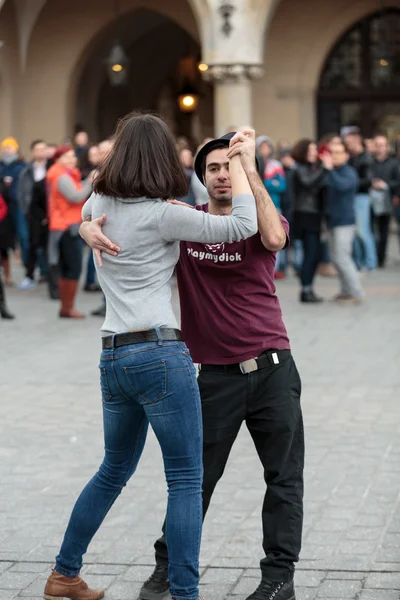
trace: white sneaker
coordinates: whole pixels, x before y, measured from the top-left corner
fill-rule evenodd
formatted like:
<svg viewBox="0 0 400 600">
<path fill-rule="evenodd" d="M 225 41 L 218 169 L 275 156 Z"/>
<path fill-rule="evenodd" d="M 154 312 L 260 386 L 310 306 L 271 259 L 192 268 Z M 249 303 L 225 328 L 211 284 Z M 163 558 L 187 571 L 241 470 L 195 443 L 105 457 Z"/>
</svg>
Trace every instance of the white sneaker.
<svg viewBox="0 0 400 600">
<path fill-rule="evenodd" d="M 27 291 L 32 289 L 36 287 L 36 285 L 34 281 L 28 277 L 26 277 L 21 283 L 19 287 L 20 290 Z"/>
</svg>

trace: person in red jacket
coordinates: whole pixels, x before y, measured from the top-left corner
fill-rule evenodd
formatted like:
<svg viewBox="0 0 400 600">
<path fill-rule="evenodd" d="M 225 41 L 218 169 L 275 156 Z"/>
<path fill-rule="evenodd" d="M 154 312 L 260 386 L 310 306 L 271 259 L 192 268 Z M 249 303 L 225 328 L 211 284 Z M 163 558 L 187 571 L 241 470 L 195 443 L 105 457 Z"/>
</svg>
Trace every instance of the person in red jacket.
<svg viewBox="0 0 400 600">
<path fill-rule="evenodd" d="M 60 277 L 58 281 L 59 294 L 61 302 L 60 317 L 69 318 L 82 318 L 84 315 L 76 310 L 74 306 L 82 264 L 82 246 L 79 234 L 79 228 L 81 221 L 81 210 L 84 203 L 91 193 L 92 187 L 93 172 L 82 183 L 80 172 L 77 168 L 77 159 L 74 149 L 69 145 L 62 145 L 57 148 L 54 157 L 54 164 L 47 172 L 49 224 L 49 235 L 48 258 L 49 264 L 53 269 L 57 267 Z"/>
</svg>

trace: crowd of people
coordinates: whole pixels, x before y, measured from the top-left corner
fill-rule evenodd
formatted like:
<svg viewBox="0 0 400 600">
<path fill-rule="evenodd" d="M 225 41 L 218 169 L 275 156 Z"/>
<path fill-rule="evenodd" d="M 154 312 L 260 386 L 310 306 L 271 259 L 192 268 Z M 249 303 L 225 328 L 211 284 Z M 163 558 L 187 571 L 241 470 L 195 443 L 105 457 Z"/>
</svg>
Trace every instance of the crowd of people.
<svg viewBox="0 0 400 600">
<path fill-rule="evenodd" d="M 18 141 L 10 136 L 1 142 L 0 181 L 0 242 L 1 262 L 4 278 L 0 278 L 0 310 L 2 318 L 14 318 L 6 307 L 4 286 L 13 286 L 10 252 L 17 249 L 26 274 L 20 285 L 20 290 L 29 291 L 39 283 L 48 282 L 49 298 L 61 301 L 60 317 L 79 318 L 85 316 L 73 308 L 82 268 L 83 247 L 79 234 L 82 205 L 92 192 L 92 184 L 97 168 L 112 147 L 113 141 L 108 139 L 92 145 L 86 132 L 77 132 L 73 143 L 64 143 L 58 146 L 39 139 L 32 141 L 30 148 L 30 161 L 24 161 L 19 154 Z M 87 292 L 100 291 L 96 278 L 93 254 L 89 252 L 84 288 Z M 104 309 L 102 305 L 93 315 L 104 316 Z M 36 279 L 36 270 L 40 273 Z"/>
<path fill-rule="evenodd" d="M 259 136 L 256 141 L 258 172 L 275 206 L 291 225 L 291 247 L 277 253 L 275 279 L 286 279 L 289 263 L 301 281 L 300 301 L 307 303 L 320 303 L 323 299 L 314 292 L 315 275 L 339 276 L 341 290 L 334 300 L 344 303 L 360 303 L 364 295 L 359 274 L 385 267 L 390 222 L 393 215 L 397 219 L 400 232 L 400 161 L 391 152 L 388 137 L 379 134 L 370 139 L 364 139 L 356 127 L 343 128 L 342 135 L 334 133 L 325 136 L 318 142 L 305 138 L 293 145 L 282 139 L 276 147 L 269 136 Z M 4 286 L 13 286 L 10 254 L 16 247 L 25 269 L 25 276 L 19 287 L 24 291 L 32 290 L 38 283 L 47 282 L 51 299 L 61 299 L 60 317 L 79 318 L 84 316 L 73 307 L 82 268 L 83 247 L 78 234 L 81 207 L 90 194 L 96 170 L 113 145 L 112 138 L 93 145 L 85 131 L 79 131 L 72 142 L 57 146 L 39 139 L 32 142 L 28 162 L 21 158 L 17 140 L 11 137 L 4 139 L 0 147 L 0 313 L 3 318 L 14 318 L 6 307 Z M 212 139 L 207 137 L 195 151 L 187 139 L 182 137 L 175 141 L 188 183 L 188 193 L 180 200 L 192 206 L 206 204 L 209 194 L 194 172 L 194 156 Z M 84 287 L 84 291 L 101 291 L 97 282 L 93 254 L 89 252 Z M 91 314 L 105 317 L 105 301 Z"/>
<path fill-rule="evenodd" d="M 389 141 L 385 135 L 377 134 L 374 138 L 364 139 L 358 127 L 346 127 L 339 133 L 328 134 L 319 141 L 304 138 L 292 146 L 287 140 L 278 141 L 277 148 L 269 136 L 259 136 L 256 141 L 259 174 L 278 211 L 285 216 L 291 225 L 291 248 L 277 253 L 275 279 L 285 279 L 290 262 L 301 282 L 300 301 L 308 303 L 320 303 L 323 299 L 315 294 L 313 288 L 316 272 L 328 276 L 339 275 L 340 291 L 335 300 L 342 303 L 360 303 L 364 295 L 359 274 L 385 267 L 390 223 L 392 216 L 396 218 L 400 234 L 400 159 L 391 153 Z M 198 181 L 189 165 L 190 150 L 183 145 L 181 151 L 190 180 L 189 194 L 184 200 L 194 205 L 207 202 L 202 185 L 198 193 Z"/>
</svg>

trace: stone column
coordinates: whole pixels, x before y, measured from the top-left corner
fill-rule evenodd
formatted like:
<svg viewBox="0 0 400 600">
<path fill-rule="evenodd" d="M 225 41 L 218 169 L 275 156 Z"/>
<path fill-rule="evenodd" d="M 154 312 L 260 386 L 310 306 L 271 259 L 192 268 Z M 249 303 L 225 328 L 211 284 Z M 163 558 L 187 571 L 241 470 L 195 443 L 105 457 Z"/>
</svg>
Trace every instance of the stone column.
<svg viewBox="0 0 400 600">
<path fill-rule="evenodd" d="M 203 74 L 205 79 L 214 83 L 215 134 L 218 137 L 235 127 L 253 124 L 252 103 L 252 80 L 262 77 L 263 69 L 260 65 L 250 65 L 234 64 L 232 65 L 213 65 Z"/>
</svg>

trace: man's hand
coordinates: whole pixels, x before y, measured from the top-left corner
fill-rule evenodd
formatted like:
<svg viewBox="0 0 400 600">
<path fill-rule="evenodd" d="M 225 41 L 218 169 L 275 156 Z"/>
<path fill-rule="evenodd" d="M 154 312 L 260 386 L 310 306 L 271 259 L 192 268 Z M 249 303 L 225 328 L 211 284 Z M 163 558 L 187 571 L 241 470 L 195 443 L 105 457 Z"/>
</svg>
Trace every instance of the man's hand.
<svg viewBox="0 0 400 600">
<path fill-rule="evenodd" d="M 103 266 L 101 252 L 104 252 L 113 256 L 117 256 L 121 250 L 118 246 L 111 242 L 102 232 L 102 228 L 108 217 L 104 214 L 103 216 L 92 221 L 84 221 L 81 225 L 79 231 L 80 235 L 93 250 L 99 267 Z"/>
<path fill-rule="evenodd" d="M 246 173 L 250 171 L 254 171 L 256 169 L 255 156 L 255 130 L 249 127 L 242 127 L 233 137 L 230 142 L 230 145 L 228 153 L 228 158 L 230 159 L 235 156 L 239 155 L 242 166 Z"/>
<path fill-rule="evenodd" d="M 400 198 L 398 196 L 394 196 L 393 199 L 393 206 L 396 208 L 400 206 Z"/>
<path fill-rule="evenodd" d="M 386 183 L 381 179 L 374 179 L 372 183 L 372 187 L 375 189 L 379 190 L 383 190 L 387 188 L 388 187 Z"/>
<path fill-rule="evenodd" d="M 170 204 L 172 204 L 182 206 L 188 208 L 194 209 L 194 207 L 184 202 L 179 201 L 175 199 L 173 199 L 166 201 Z"/>
<path fill-rule="evenodd" d="M 321 155 L 321 161 L 325 169 L 329 170 L 333 170 L 334 165 L 333 164 L 333 160 L 331 154 L 328 152 L 326 152 Z"/>
</svg>

